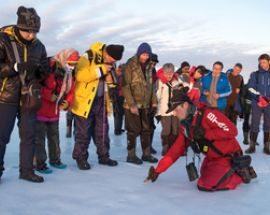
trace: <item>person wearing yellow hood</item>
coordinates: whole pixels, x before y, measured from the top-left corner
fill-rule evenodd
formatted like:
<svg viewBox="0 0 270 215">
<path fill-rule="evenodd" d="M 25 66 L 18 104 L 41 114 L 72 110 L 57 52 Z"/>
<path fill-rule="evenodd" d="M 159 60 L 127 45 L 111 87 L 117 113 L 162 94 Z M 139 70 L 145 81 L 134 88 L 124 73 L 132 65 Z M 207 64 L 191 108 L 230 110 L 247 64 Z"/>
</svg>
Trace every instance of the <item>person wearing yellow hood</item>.
<svg viewBox="0 0 270 215">
<path fill-rule="evenodd" d="M 22 106 L 21 94 L 22 86 L 25 86 L 23 82 L 27 85 L 31 82 L 43 79 L 49 71 L 49 66 L 45 47 L 36 37 L 36 36 L 40 29 L 40 18 L 34 8 L 27 8 L 20 6 L 17 12 L 18 17 L 17 24 L 1 28 L 0 31 L 0 113 L 1 117 L 0 126 L 0 176 L 1 178 L 4 168 L 4 158 L 6 147 L 10 139 L 11 133 L 14 127 L 17 114 L 20 140 L 20 164 L 19 168 L 20 172 L 20 179 L 27 180 L 33 182 L 43 182 L 43 177 L 36 175 L 34 171 L 33 161 L 35 138 L 36 112 L 28 109 Z"/>
<path fill-rule="evenodd" d="M 88 158 L 88 149 L 91 138 L 92 138 L 97 148 L 97 152 L 99 160 L 99 164 L 114 166 L 118 165 L 117 161 L 110 159 L 109 150 L 110 146 L 109 145 L 110 140 L 108 134 L 109 128 L 107 115 L 110 113 L 110 103 L 108 93 L 108 86 L 112 81 L 111 71 L 117 61 L 121 59 L 124 49 L 123 45 L 108 45 L 98 42 L 96 42 L 80 57 L 75 75 L 75 81 L 74 102 L 71 110 L 74 115 L 76 128 L 75 135 L 75 143 L 73 153 L 73 159 L 76 160 L 78 168 L 82 170 L 89 170 L 91 167 L 87 160 Z"/>
</svg>

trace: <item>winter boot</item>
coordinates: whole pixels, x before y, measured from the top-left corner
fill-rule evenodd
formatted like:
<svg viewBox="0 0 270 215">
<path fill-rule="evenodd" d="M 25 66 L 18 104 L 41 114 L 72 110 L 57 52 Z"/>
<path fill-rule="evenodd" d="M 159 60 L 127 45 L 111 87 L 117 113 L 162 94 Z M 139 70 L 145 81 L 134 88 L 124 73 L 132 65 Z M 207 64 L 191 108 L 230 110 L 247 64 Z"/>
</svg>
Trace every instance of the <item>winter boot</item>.
<svg viewBox="0 0 270 215">
<path fill-rule="evenodd" d="M 248 132 L 244 132 L 244 137 L 243 144 L 248 145 L 249 145 L 249 133 Z"/>
<path fill-rule="evenodd" d="M 52 169 L 48 168 L 47 164 L 46 163 L 42 165 L 37 165 L 36 168 L 37 171 L 43 174 L 51 174 L 53 172 Z"/>
<path fill-rule="evenodd" d="M 147 148 L 143 150 L 142 160 L 148 162 L 153 163 L 157 163 L 158 161 L 158 159 L 151 155 L 150 151 L 150 147 L 147 147 Z"/>
<path fill-rule="evenodd" d="M 270 155 L 270 151 L 269 147 L 270 143 L 270 133 L 268 132 L 264 132 L 264 147 L 263 152 L 268 155 Z"/>
<path fill-rule="evenodd" d="M 64 169 L 68 166 L 67 165 L 63 163 L 59 160 L 60 161 L 54 162 L 50 162 L 50 165 L 55 168 L 60 169 Z"/>
<path fill-rule="evenodd" d="M 44 178 L 38 175 L 37 175 L 33 172 L 31 173 L 20 173 L 20 174 L 19 178 L 25 180 L 32 182 L 39 183 L 40 183 L 44 182 Z"/>
<path fill-rule="evenodd" d="M 257 178 L 257 175 L 253 167 L 251 166 L 249 167 L 248 168 L 251 179 L 253 179 Z"/>
<path fill-rule="evenodd" d="M 114 160 L 113 160 L 108 157 L 109 158 L 105 158 L 99 159 L 99 164 L 104 165 L 110 166 L 113 167 L 118 165 L 118 162 Z"/>
<path fill-rule="evenodd" d="M 250 183 L 251 179 L 250 173 L 248 168 L 244 168 L 242 169 L 236 171 L 236 172 L 242 179 L 243 183 L 247 183 L 246 184 Z"/>
<path fill-rule="evenodd" d="M 77 165 L 80 170 L 87 170 L 91 169 L 91 167 L 87 160 L 85 159 L 77 159 L 76 161 Z"/>
<path fill-rule="evenodd" d="M 259 132 L 250 132 L 250 144 L 249 148 L 244 152 L 248 154 L 255 153 L 256 141 L 257 141 L 258 133 Z"/>
<path fill-rule="evenodd" d="M 130 149 L 132 150 L 128 150 L 127 162 L 129 163 L 133 163 L 134 164 L 139 165 L 143 164 L 143 161 L 136 156 L 136 154 L 135 149 Z"/>
</svg>

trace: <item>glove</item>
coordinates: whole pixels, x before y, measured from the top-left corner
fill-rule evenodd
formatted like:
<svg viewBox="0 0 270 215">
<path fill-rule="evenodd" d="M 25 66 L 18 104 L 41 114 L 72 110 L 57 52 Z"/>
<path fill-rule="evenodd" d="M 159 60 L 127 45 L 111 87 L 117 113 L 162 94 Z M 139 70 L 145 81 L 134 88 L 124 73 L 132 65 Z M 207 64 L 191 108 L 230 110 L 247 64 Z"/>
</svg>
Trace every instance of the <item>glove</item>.
<svg viewBox="0 0 270 215">
<path fill-rule="evenodd" d="M 260 96 L 259 98 L 259 102 L 256 104 L 260 107 L 264 107 L 268 106 L 269 102 L 265 97 Z"/>
<path fill-rule="evenodd" d="M 200 126 L 196 126 L 198 127 L 194 130 L 194 140 L 197 140 L 204 139 L 204 135 L 205 135 L 204 129 Z"/>
<path fill-rule="evenodd" d="M 52 93 L 50 99 L 51 102 L 56 102 L 56 101 L 58 97 L 55 93 Z"/>
<path fill-rule="evenodd" d="M 15 70 L 20 73 L 23 73 L 24 71 L 31 72 L 36 70 L 39 66 L 38 64 L 30 62 L 25 62 L 21 63 L 16 63 L 15 66 Z"/>
<path fill-rule="evenodd" d="M 148 176 L 145 180 L 145 182 L 152 181 L 150 182 L 155 182 L 157 179 L 159 175 L 159 173 L 156 173 L 154 166 L 151 166 L 149 169 Z"/>
<path fill-rule="evenodd" d="M 59 110 L 64 110 L 68 109 L 69 105 L 68 101 L 67 100 L 63 100 L 63 102 L 61 104 L 59 108 L 61 109 Z"/>
</svg>

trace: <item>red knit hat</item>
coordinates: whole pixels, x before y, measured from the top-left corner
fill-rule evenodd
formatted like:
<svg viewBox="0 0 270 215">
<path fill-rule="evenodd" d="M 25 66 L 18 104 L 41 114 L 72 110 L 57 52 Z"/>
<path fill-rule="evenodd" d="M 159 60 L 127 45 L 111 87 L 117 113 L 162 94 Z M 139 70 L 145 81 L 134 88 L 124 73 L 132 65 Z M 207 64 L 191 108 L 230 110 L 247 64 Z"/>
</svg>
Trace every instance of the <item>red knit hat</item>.
<svg viewBox="0 0 270 215">
<path fill-rule="evenodd" d="M 76 51 L 75 51 L 67 58 L 66 62 L 69 63 L 77 63 L 78 62 L 80 57 L 78 52 Z"/>
</svg>

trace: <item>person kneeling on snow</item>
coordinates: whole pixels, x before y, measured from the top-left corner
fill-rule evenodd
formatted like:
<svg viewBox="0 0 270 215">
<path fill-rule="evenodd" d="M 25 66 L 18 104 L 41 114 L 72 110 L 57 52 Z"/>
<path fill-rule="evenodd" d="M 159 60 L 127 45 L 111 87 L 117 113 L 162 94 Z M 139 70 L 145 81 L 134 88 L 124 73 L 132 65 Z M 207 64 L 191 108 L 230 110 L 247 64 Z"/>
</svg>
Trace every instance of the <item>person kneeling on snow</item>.
<svg viewBox="0 0 270 215">
<path fill-rule="evenodd" d="M 46 161 L 47 157 L 45 145 L 46 136 L 48 140 L 49 157 L 49 161 L 50 165 L 56 168 L 61 169 L 66 168 L 66 165 L 61 162 L 60 155 L 59 125 L 59 110 L 68 110 L 71 105 L 73 101 L 74 95 L 74 81 L 72 75 L 72 73 L 79 59 L 79 52 L 71 48 L 66 48 L 68 49 L 61 50 L 57 55 L 52 58 L 49 58 L 50 68 L 51 66 L 51 72 L 48 78 L 46 79 L 42 88 L 42 106 L 37 113 L 36 138 L 35 143 L 36 141 L 35 154 L 36 170 L 42 173 L 48 174 L 53 171 L 47 167 Z"/>
<path fill-rule="evenodd" d="M 171 106 L 167 112 L 173 111 L 180 121 L 181 125 L 179 136 L 173 145 L 163 158 L 162 158 L 155 169 L 153 166 L 150 167 L 148 176 L 146 180 L 154 182 L 158 178 L 159 174 L 167 170 L 180 156 L 184 154 L 189 146 L 191 147 L 195 154 L 203 153 L 205 157 L 200 171 L 201 175 L 198 181 L 198 189 L 204 191 L 211 191 L 235 189 L 240 183 L 249 183 L 251 179 L 257 177 L 254 169 L 250 166 L 251 158 L 249 155 L 243 155 L 242 151 L 239 144 L 236 139 L 237 133 L 237 129 L 235 126 L 227 117 L 217 110 L 207 107 L 202 107 L 198 109 L 186 94 L 178 91 L 173 91 L 173 95 L 170 102 Z M 192 181 L 198 178 L 198 174 L 194 163 L 190 163 L 187 167 L 188 177 Z"/>
</svg>

